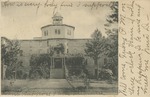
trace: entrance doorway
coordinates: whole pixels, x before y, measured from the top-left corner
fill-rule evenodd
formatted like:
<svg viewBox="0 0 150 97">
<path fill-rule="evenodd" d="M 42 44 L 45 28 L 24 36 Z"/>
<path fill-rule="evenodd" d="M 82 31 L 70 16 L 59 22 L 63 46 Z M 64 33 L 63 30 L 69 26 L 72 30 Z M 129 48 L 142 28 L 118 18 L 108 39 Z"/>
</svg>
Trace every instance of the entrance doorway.
<svg viewBox="0 0 150 97">
<path fill-rule="evenodd" d="M 60 57 L 52 57 L 52 61 L 51 64 L 52 64 L 50 68 L 50 78 L 55 79 L 64 79 L 65 77 L 64 63 L 64 59 L 66 58 Z"/>
<path fill-rule="evenodd" d="M 61 69 L 63 64 L 62 59 L 63 58 L 54 58 L 54 68 L 57 69 Z"/>
</svg>

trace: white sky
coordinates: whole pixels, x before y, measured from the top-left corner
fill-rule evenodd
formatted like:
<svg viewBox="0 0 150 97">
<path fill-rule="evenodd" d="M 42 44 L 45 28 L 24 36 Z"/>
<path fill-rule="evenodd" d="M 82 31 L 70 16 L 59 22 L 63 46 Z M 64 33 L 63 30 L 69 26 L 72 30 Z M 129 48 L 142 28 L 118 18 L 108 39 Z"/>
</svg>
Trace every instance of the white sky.
<svg viewBox="0 0 150 97">
<path fill-rule="evenodd" d="M 45 7 L 41 6 L 38 10 L 37 15 L 36 12 L 36 7 L 2 7 L 1 10 L 2 15 L 1 17 L 2 25 L 0 26 L 1 32 L 0 30 L 0 35 L 12 39 L 33 39 L 33 37 L 40 37 L 41 35 L 41 27 L 50 24 L 52 24 L 52 20 L 53 12 L 54 8 L 50 7 L 43 8 Z M 94 31 L 94 30 L 98 28 L 103 34 L 104 35 L 105 34 L 104 25 L 106 22 L 106 16 L 109 15 L 111 10 L 110 9 L 108 6 L 102 7 L 98 7 L 98 9 L 95 8 L 94 7 L 92 11 L 91 8 L 87 7 L 81 7 L 83 6 L 77 7 L 75 6 L 80 2 L 72 2 L 73 6 L 74 7 L 68 7 L 64 8 L 65 7 L 59 7 L 55 10 L 58 11 L 63 17 L 63 23 L 66 24 L 70 25 L 75 27 L 74 37 L 77 38 L 89 38 L 90 36 Z M 88 2 L 81 2 L 81 5 L 86 3 Z M 43 0 L 42 4 L 44 4 L 46 0 Z M 58 6 L 62 3 L 60 2 L 59 1 Z M 70 2 L 64 2 L 68 4 Z M 92 3 L 93 2 L 89 2 L 88 4 Z M 51 2 L 51 0 L 48 1 Z"/>
</svg>

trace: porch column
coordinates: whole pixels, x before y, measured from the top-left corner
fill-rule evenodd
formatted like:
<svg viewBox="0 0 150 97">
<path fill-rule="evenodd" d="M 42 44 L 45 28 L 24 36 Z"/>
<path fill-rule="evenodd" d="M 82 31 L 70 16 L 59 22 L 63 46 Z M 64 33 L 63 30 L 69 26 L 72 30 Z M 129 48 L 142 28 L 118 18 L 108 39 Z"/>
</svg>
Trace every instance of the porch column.
<svg viewBox="0 0 150 97">
<path fill-rule="evenodd" d="M 52 59 L 53 59 L 51 56 L 51 62 L 50 69 L 54 68 L 53 67 L 52 65 L 53 65 Z"/>
<path fill-rule="evenodd" d="M 65 56 L 64 58 L 64 62 L 63 62 L 65 66 Z"/>
<path fill-rule="evenodd" d="M 54 69 L 54 58 L 52 58 L 52 66 Z"/>
<path fill-rule="evenodd" d="M 61 58 L 62 62 L 62 69 L 64 66 L 64 62 L 63 58 Z"/>
</svg>

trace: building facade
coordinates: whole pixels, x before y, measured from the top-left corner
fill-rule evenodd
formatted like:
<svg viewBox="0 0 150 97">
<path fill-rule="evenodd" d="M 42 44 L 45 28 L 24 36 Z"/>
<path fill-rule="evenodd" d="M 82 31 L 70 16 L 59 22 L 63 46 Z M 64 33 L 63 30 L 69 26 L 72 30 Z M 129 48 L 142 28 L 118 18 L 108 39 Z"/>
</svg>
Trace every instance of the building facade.
<svg viewBox="0 0 150 97">
<path fill-rule="evenodd" d="M 91 40 L 89 39 L 74 39 L 74 33 L 75 27 L 71 26 L 72 25 L 63 24 L 63 17 L 57 12 L 52 18 L 54 23 L 41 27 L 42 37 L 36 37 L 32 40 L 19 40 L 20 44 L 20 48 L 22 52 L 20 59 L 20 60 L 22 60 L 23 67 L 24 65 L 26 69 L 25 71 L 26 73 L 30 73 L 29 72 L 30 59 L 33 54 L 46 54 L 50 53 L 52 49 L 55 49 L 54 57 L 52 62 L 51 69 L 50 78 L 63 78 L 65 77 L 65 73 L 64 68 L 65 68 L 64 57 L 66 55 L 71 55 L 80 54 L 84 55 L 85 53 L 84 49 L 85 49 L 86 46 L 85 45 L 88 40 Z M 89 73 L 90 71 L 91 75 L 94 75 L 95 71 L 93 59 L 87 57 L 88 64 L 87 68 L 89 68 Z M 63 45 L 64 49 L 62 53 L 58 50 L 56 49 Z M 104 57 L 101 57 L 100 61 L 99 59 L 99 63 L 100 65 L 104 63 Z M 55 65 L 63 65 L 59 67 L 61 68 L 55 68 Z M 61 56 L 62 54 L 63 53 L 63 56 Z M 59 61 L 61 62 L 56 62 Z"/>
</svg>

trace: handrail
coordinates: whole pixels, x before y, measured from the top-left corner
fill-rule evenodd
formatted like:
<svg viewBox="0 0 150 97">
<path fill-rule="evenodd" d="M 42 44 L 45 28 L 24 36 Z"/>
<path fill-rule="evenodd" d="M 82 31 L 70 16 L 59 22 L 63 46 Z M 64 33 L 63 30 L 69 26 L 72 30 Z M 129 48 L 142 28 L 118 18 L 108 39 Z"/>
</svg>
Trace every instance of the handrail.
<svg viewBox="0 0 150 97">
<path fill-rule="evenodd" d="M 74 89 L 75 89 L 75 86 L 72 84 L 71 83 L 69 79 L 69 73 L 68 75 L 69 72 L 66 65 L 64 65 L 65 73 L 65 77 L 69 85 Z"/>
</svg>

